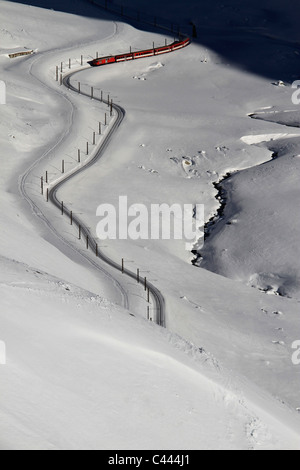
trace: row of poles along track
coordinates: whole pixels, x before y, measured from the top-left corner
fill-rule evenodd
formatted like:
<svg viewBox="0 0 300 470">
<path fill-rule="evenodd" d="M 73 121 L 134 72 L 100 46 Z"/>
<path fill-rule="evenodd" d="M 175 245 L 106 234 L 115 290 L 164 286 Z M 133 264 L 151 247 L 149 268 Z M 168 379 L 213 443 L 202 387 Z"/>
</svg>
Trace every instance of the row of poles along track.
<svg viewBox="0 0 300 470">
<path fill-rule="evenodd" d="M 110 111 L 104 114 L 104 124 L 99 120 L 98 127 L 98 134 L 99 136 L 103 135 L 103 126 L 106 127 L 109 125 L 108 121 L 108 117 L 113 117 L 113 101 L 108 94 L 106 101 L 103 91 L 101 91 L 100 98 L 101 102 L 106 103 Z M 47 170 L 44 176 L 41 177 L 41 194 L 46 197 L 46 202 L 49 203 L 49 187 L 50 183 L 49 178 L 49 173 Z M 141 271 L 138 267 L 136 277 L 137 283 L 143 285 L 144 289 L 146 293 L 147 303 L 150 304 L 150 288 L 148 286 L 147 277 L 141 277 Z M 56 81 L 63 85 L 63 78 L 64 64 L 61 63 L 60 67 L 56 66 Z M 78 164 L 82 164 L 82 151 L 78 148 L 77 159 Z M 150 313 L 150 305 L 147 305 L 147 320 L 154 321 Z M 82 240 L 82 227 L 79 223 L 78 230 L 78 240 Z M 121 271 L 123 275 L 125 272 L 125 259 L 122 257 L 121 264 Z M 87 141 L 86 146 L 85 155 L 90 156 L 90 143 Z M 61 203 L 61 215 L 65 216 L 65 206 L 63 200 Z M 90 238 L 87 234 L 86 239 L 86 249 L 89 250 L 90 246 Z M 92 138 L 92 145 L 96 146 L 96 133 L 94 130 Z M 63 158 L 61 168 L 61 174 L 65 174 L 65 161 Z M 90 95 L 91 99 L 94 99 L 94 87 L 90 87 Z M 95 253 L 97 258 L 99 257 L 99 245 L 96 243 Z M 73 211 L 69 211 L 70 215 L 70 225 L 73 225 Z M 81 94 L 81 83 L 78 81 L 78 93 Z M 71 59 L 69 59 L 68 67 L 71 69 L 72 63 Z M 83 64 L 83 56 L 82 55 L 80 61 L 81 67 Z M 98 53 L 96 55 L 98 59 Z"/>
</svg>

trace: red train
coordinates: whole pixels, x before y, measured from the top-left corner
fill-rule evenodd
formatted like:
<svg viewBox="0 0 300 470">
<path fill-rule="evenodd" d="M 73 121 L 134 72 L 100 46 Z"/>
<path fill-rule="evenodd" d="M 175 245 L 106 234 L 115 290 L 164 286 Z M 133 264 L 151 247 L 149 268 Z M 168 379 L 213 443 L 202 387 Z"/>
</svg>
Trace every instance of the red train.
<svg viewBox="0 0 300 470">
<path fill-rule="evenodd" d="M 92 66 L 100 66 L 112 63 L 118 62 L 122 62 L 137 59 L 163 54 L 175 51 L 185 47 L 189 45 L 191 41 L 189 38 L 182 41 L 176 41 L 169 45 L 157 48 L 145 50 L 137 52 L 132 52 L 124 54 L 113 56 L 109 56 L 96 59 L 92 60 L 93 61 L 87 62 Z"/>
</svg>

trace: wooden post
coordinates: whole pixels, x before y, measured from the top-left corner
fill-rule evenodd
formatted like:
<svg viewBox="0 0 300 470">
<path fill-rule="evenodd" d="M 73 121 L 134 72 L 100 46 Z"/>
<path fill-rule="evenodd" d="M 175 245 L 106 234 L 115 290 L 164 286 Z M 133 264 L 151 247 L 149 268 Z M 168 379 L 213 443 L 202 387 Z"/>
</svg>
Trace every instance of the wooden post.
<svg viewBox="0 0 300 470">
<path fill-rule="evenodd" d="M 46 184 L 48 184 L 48 171 L 46 171 Z"/>
<path fill-rule="evenodd" d="M 101 122 L 99 122 L 99 134 L 100 136 L 102 132 L 101 127 Z"/>
<path fill-rule="evenodd" d="M 56 66 L 56 79 L 57 83 L 59 79 L 59 68 L 60 67 Z"/>
<path fill-rule="evenodd" d="M 105 112 L 105 127 L 107 124 L 107 114 Z"/>
<path fill-rule="evenodd" d="M 78 82 L 78 92 L 80 95 L 81 91 L 81 84 L 82 83 Z"/>
<path fill-rule="evenodd" d="M 71 59 L 69 59 L 69 69 L 71 69 Z"/>
<path fill-rule="evenodd" d="M 61 73 L 63 73 L 63 62 L 61 62 Z"/>
<path fill-rule="evenodd" d="M 95 98 L 94 97 L 94 87 L 91 87 L 91 99 Z"/>
<path fill-rule="evenodd" d="M 108 95 L 108 108 L 110 105 L 110 95 Z"/>
<path fill-rule="evenodd" d="M 63 76 L 64 75 L 60 74 L 60 86 L 62 86 L 63 82 Z"/>
<path fill-rule="evenodd" d="M 101 91 L 101 102 L 103 102 L 103 91 Z"/>
<path fill-rule="evenodd" d="M 87 149 L 86 154 L 89 155 L 89 144 L 87 141 Z"/>
<path fill-rule="evenodd" d="M 150 320 L 150 308 L 151 307 L 147 306 L 147 320 Z"/>
<path fill-rule="evenodd" d="M 81 225 L 79 225 L 79 237 L 78 237 L 80 241 L 81 239 Z"/>
<path fill-rule="evenodd" d="M 86 239 L 86 247 L 88 251 L 89 248 L 89 236 L 87 236 Z"/>
<path fill-rule="evenodd" d="M 81 55 L 81 66 L 83 66 L 83 55 Z"/>
<path fill-rule="evenodd" d="M 97 144 L 96 143 L 96 134 L 97 133 L 93 132 L 93 145 Z"/>
<path fill-rule="evenodd" d="M 46 202 L 49 202 L 49 190 L 47 187 L 46 196 Z"/>
<path fill-rule="evenodd" d="M 98 257 L 98 244 L 96 244 L 96 257 Z"/>
<path fill-rule="evenodd" d="M 113 100 L 111 100 L 110 111 L 110 116 L 114 115 L 113 114 Z"/>
<path fill-rule="evenodd" d="M 147 292 L 147 302 L 150 303 L 150 290 L 148 287 Z"/>
<path fill-rule="evenodd" d="M 144 281 L 144 288 L 146 292 L 147 289 L 147 279 L 145 276 Z"/>
<path fill-rule="evenodd" d="M 61 215 L 64 215 L 64 203 L 62 200 L 61 205 Z"/>
<path fill-rule="evenodd" d="M 62 174 L 64 174 L 65 170 L 65 162 L 66 161 L 62 160 Z"/>
<path fill-rule="evenodd" d="M 42 176 L 41 178 L 41 193 L 43 196 L 44 192 L 44 180 Z"/>
<path fill-rule="evenodd" d="M 82 162 L 81 161 L 81 152 L 79 148 L 78 150 L 78 163 Z"/>
<path fill-rule="evenodd" d="M 140 283 L 140 269 L 137 269 L 137 282 Z"/>
<path fill-rule="evenodd" d="M 122 257 L 122 274 L 124 274 L 124 260 Z"/>
<path fill-rule="evenodd" d="M 70 225 L 73 225 L 73 211 L 71 211 L 70 214 Z"/>
</svg>

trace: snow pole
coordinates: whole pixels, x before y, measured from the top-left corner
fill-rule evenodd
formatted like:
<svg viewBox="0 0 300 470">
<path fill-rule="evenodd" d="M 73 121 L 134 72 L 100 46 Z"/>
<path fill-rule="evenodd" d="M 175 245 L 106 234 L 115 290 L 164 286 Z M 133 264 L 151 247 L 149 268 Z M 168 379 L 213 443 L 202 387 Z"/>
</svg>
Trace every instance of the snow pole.
<svg viewBox="0 0 300 470">
<path fill-rule="evenodd" d="M 124 258 L 122 258 L 122 274 L 124 274 Z"/>
<path fill-rule="evenodd" d="M 140 269 L 137 269 L 137 282 L 140 283 Z"/>
</svg>

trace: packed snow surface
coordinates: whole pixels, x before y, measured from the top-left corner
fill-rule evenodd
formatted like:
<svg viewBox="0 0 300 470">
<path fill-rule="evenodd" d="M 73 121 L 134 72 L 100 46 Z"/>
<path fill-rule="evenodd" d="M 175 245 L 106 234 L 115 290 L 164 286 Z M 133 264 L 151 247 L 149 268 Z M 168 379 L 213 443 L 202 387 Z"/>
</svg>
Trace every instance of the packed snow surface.
<svg viewBox="0 0 300 470">
<path fill-rule="evenodd" d="M 288 6 L 272 2 L 262 8 L 259 1 L 247 2 L 244 9 L 235 1 L 217 2 L 216 15 L 211 15 L 209 3 L 174 1 L 172 12 L 160 2 L 137 2 L 154 12 L 161 6 L 161 15 L 175 21 L 180 17 L 186 28 L 193 19 L 199 37 L 187 49 L 163 56 L 92 69 L 84 65 L 98 53 L 104 56 L 165 44 L 166 34 L 137 28 L 84 1 L 66 2 L 66 11 L 54 2 L 34 2 L 37 6 L 0 0 L 0 77 L 7 85 L 7 105 L 1 105 L 0 130 L 1 159 L 0 306 L 0 341 L 6 342 L 6 365 L 0 365 L 0 449 L 300 449 L 299 394 L 300 368 L 292 362 L 293 342 L 300 339 L 299 191 L 300 153 L 299 108 L 291 102 L 293 90 L 285 77 L 276 75 L 277 62 L 293 68 L 298 51 L 297 28 Z M 80 148 L 83 166 L 96 150 L 91 138 L 108 111 L 107 106 L 69 91 L 55 80 L 56 67 L 63 63 L 63 73 L 68 73 L 71 58 L 72 84 L 100 96 L 100 89 L 126 110 L 126 117 L 100 161 L 64 185 L 58 195 L 81 218 L 96 237 L 97 207 L 103 203 L 118 205 L 119 196 L 127 195 L 129 204 L 204 204 L 208 236 L 197 257 L 185 249 L 185 241 L 127 240 L 101 242 L 102 251 L 118 263 L 124 257 L 127 268 L 140 271 L 163 293 L 166 304 L 166 330 L 147 320 L 147 304 L 142 288 L 94 260 L 68 220 L 41 195 L 41 177 L 47 174 L 51 185 L 61 179 L 62 159 L 67 173 L 78 169 L 77 153 Z M 269 70 L 258 61 L 250 61 L 253 53 L 269 57 Z M 8 54 L 33 49 L 34 55 L 9 60 Z M 241 49 L 226 55 L 223 45 L 241 43 Z M 275 61 L 269 51 L 276 46 L 278 53 Z M 283 28 L 272 30 L 284 16 Z M 86 142 L 90 145 L 91 155 L 85 155 Z M 136 7 L 136 1 L 128 0 L 127 6 Z M 286 41 L 285 29 L 290 31 L 290 41 Z"/>
</svg>

